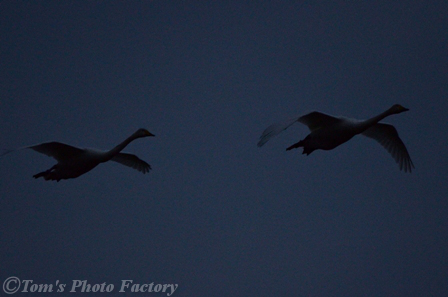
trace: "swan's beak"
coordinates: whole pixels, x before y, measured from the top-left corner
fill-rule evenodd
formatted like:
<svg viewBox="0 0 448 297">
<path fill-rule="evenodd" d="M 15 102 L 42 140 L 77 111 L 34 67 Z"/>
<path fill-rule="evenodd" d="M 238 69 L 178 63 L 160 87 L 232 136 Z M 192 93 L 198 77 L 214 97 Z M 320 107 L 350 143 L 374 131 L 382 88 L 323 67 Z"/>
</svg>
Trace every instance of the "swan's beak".
<svg viewBox="0 0 448 297">
<path fill-rule="evenodd" d="M 409 111 L 409 109 L 408 108 L 404 108 L 403 106 L 403 111 Z"/>
<path fill-rule="evenodd" d="M 154 136 L 152 137 L 156 136 L 148 131 L 146 131 L 146 136 Z"/>
</svg>

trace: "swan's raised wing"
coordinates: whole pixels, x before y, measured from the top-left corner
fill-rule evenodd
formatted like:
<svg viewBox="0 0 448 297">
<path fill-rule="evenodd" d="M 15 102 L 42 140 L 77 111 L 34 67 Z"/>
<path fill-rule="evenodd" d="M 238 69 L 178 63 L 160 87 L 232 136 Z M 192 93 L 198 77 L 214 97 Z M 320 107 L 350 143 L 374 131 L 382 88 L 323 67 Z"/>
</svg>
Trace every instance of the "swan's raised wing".
<svg viewBox="0 0 448 297">
<path fill-rule="evenodd" d="M 283 122 L 274 124 L 270 126 L 263 132 L 257 145 L 260 147 L 263 145 L 273 137 L 277 135 L 284 130 L 288 128 L 296 122 L 299 122 L 306 125 L 312 131 L 320 128 L 324 126 L 328 126 L 333 125 L 340 122 L 341 120 L 332 116 L 322 113 L 315 111 L 303 116 L 297 118 L 293 118 Z"/>
<path fill-rule="evenodd" d="M 126 153 L 118 153 L 118 154 L 114 156 L 111 160 L 126 166 L 130 167 L 139 171 L 143 173 L 144 174 L 148 172 L 152 168 L 149 164 L 144 161 L 140 159 L 135 155 Z"/>
<path fill-rule="evenodd" d="M 404 144 L 400 138 L 397 131 L 394 126 L 388 124 L 378 123 L 365 130 L 362 134 L 379 142 L 382 146 L 388 150 L 388 151 L 399 165 L 400 166 L 400 170 L 404 170 L 406 172 L 411 172 L 414 167 L 413 163 L 407 150 Z"/>
<path fill-rule="evenodd" d="M 313 131 L 320 128 L 324 126 L 331 126 L 336 124 L 340 122 L 341 120 L 332 116 L 323 113 L 317 112 L 315 111 L 303 116 L 298 119 L 298 123 L 299 122 L 306 125 L 312 131 Z"/>
<path fill-rule="evenodd" d="M 277 135 L 284 130 L 285 130 L 299 120 L 300 119 L 296 117 L 283 122 L 274 124 L 265 129 L 261 136 L 257 146 L 260 147 L 262 146 L 273 137 Z"/>
<path fill-rule="evenodd" d="M 85 151 L 83 150 L 63 143 L 55 142 L 47 142 L 49 143 L 44 143 L 36 145 L 31 146 L 27 147 L 38 152 L 54 158 L 58 161 L 63 161 L 68 159 L 72 159 L 72 158 L 81 154 Z"/>
<path fill-rule="evenodd" d="M 38 152 L 54 158 L 58 161 L 62 161 L 65 160 L 70 159 L 83 153 L 83 150 L 63 143 L 55 142 L 44 143 L 15 149 L 9 150 L 2 150 L 1 156 L 5 155 L 14 151 L 25 149 L 32 149 Z"/>
</svg>

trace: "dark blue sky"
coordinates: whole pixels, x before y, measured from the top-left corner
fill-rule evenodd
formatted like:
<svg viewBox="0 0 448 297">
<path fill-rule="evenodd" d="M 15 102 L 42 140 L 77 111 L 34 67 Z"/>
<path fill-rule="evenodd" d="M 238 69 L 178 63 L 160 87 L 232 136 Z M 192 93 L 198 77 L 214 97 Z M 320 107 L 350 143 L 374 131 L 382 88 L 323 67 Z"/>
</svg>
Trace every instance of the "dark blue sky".
<svg viewBox="0 0 448 297">
<path fill-rule="evenodd" d="M 1 147 L 12 148 L 53 140 L 82 147 L 111 148 L 142 126 L 157 136 L 134 141 L 127 149 L 152 165 L 153 169 L 147 176 L 118 164 L 104 164 L 79 178 L 58 183 L 32 179 L 32 175 L 51 167 L 56 161 L 28 149 L 0 158 L 0 281 L 13 276 L 43 284 L 87 279 L 90 284 L 108 282 L 118 287 L 124 278 L 139 283 L 179 283 L 175 296 L 448 296 L 448 187 L 447 183 L 448 37 L 447 1 L 355 1 L 339 3 L 332 1 L 139 1 L 52 1 L 1 1 L 0 6 L 0 111 Z M 416 167 L 412 174 L 403 174 L 387 151 L 370 139 L 358 137 L 332 151 L 317 151 L 307 157 L 296 151 L 285 152 L 285 148 L 308 135 L 308 129 L 298 123 L 260 149 L 255 146 L 263 130 L 270 124 L 314 110 L 361 119 L 378 114 L 398 102 L 411 111 L 386 119 L 395 126 L 407 147 Z"/>
</svg>

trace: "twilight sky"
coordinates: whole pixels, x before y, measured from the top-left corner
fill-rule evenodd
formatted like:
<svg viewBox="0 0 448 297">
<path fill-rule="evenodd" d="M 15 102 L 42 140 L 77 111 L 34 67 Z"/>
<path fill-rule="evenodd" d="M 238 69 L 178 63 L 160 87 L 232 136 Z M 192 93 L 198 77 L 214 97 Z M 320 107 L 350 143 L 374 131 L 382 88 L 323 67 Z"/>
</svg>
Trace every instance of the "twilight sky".
<svg viewBox="0 0 448 297">
<path fill-rule="evenodd" d="M 0 1 L 0 148 L 13 148 L 49 141 L 58 141 L 81 147 L 112 148 L 142 126 L 157 136 L 136 140 L 125 149 L 151 164 L 153 170 L 146 175 L 115 163 L 105 163 L 79 178 L 56 183 L 32 179 L 32 175 L 51 167 L 56 161 L 29 149 L 0 157 L 0 282 L 12 276 L 42 284 L 66 283 L 69 288 L 74 280 L 86 280 L 90 284 L 115 284 L 114 291 L 104 296 L 143 296 L 118 292 L 122 280 L 130 279 L 139 284 L 179 284 L 174 296 L 448 296 L 448 127 L 448 5 L 447 1 L 173 1 Z M 308 135 L 308 128 L 297 123 L 261 148 L 255 146 L 263 130 L 271 124 L 315 110 L 330 114 L 363 119 L 376 115 L 398 102 L 411 110 L 385 119 L 396 127 L 416 167 L 412 174 L 402 173 L 388 152 L 373 140 L 359 136 L 332 151 L 316 151 L 307 157 L 298 150 L 285 152 L 285 148 Z M 146 293 L 150 296 L 163 296 L 167 294 Z"/>
</svg>

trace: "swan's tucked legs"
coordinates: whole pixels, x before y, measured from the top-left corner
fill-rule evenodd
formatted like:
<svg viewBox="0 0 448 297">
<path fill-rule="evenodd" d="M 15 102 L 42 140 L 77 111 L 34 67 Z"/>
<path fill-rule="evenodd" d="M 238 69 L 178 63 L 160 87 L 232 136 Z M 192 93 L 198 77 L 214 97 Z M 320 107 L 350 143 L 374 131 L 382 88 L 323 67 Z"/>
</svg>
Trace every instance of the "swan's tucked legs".
<svg viewBox="0 0 448 297">
<path fill-rule="evenodd" d="M 56 167 L 56 165 L 54 165 L 54 166 L 47 170 L 34 175 L 32 176 L 36 179 L 40 177 L 44 177 L 45 179 L 45 176 L 51 173 Z"/>
<path fill-rule="evenodd" d="M 303 140 L 300 141 L 290 146 L 286 149 L 287 151 L 293 149 L 298 148 L 303 146 Z"/>
</svg>

